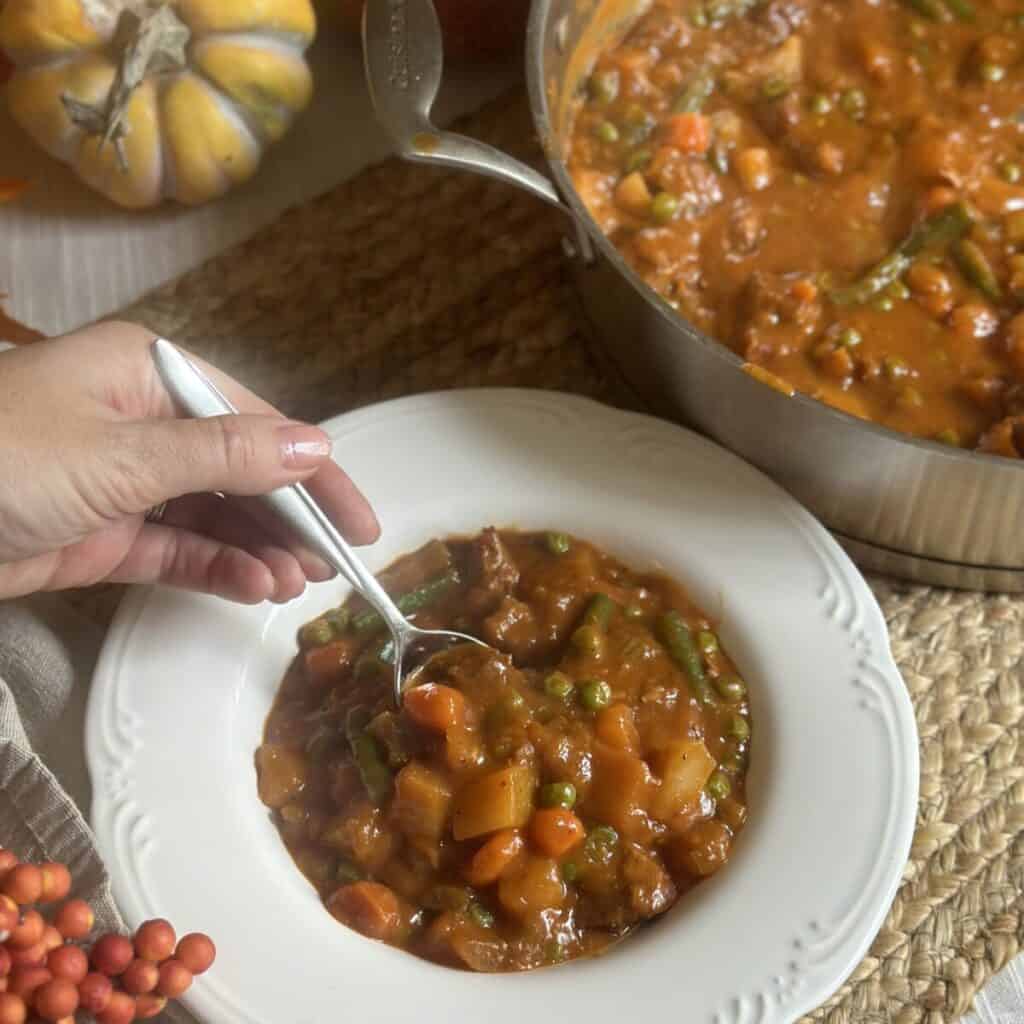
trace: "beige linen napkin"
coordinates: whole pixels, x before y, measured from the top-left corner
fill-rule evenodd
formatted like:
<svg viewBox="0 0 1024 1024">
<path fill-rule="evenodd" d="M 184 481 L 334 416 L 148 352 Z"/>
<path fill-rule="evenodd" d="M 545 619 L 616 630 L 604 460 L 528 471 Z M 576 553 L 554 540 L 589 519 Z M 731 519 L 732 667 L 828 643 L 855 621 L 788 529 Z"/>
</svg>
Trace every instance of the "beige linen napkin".
<svg viewBox="0 0 1024 1024">
<path fill-rule="evenodd" d="M 54 595 L 38 595 L 20 602 L 0 602 L 0 846 L 14 850 L 21 858 L 67 862 L 74 880 L 74 895 L 87 899 L 96 911 L 98 931 L 124 927 L 111 893 L 109 879 L 86 821 L 90 799 L 90 789 L 83 751 L 83 721 L 87 690 L 102 639 L 100 630 Z M 188 1024 L 195 1021 L 178 1005 L 162 1013 L 159 1020 Z"/>
</svg>

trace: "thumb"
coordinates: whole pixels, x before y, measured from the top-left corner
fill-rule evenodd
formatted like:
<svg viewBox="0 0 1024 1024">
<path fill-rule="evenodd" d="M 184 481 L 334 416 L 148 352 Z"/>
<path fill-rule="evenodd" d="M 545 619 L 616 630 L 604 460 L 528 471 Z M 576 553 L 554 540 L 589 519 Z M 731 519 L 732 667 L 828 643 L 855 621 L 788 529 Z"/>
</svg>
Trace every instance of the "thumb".
<svg viewBox="0 0 1024 1024">
<path fill-rule="evenodd" d="M 311 476 L 330 457 L 331 440 L 320 428 L 268 415 L 231 415 L 203 419 L 153 419 L 130 425 L 128 443 L 119 447 L 118 470 L 131 476 L 122 492 L 135 508 L 120 508 L 121 514 L 133 514 L 185 494 L 215 490 L 235 495 L 260 495 Z"/>
</svg>

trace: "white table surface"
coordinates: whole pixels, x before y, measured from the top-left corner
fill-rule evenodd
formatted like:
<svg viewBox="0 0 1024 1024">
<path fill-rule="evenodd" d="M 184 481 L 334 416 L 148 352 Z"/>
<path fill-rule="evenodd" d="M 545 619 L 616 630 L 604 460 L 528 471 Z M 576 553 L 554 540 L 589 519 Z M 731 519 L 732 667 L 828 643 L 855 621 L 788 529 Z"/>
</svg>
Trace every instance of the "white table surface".
<svg viewBox="0 0 1024 1024">
<path fill-rule="evenodd" d="M 143 294 L 247 238 L 288 208 L 322 193 L 389 154 L 389 143 L 374 122 L 364 86 L 357 46 L 336 36 L 321 36 L 310 55 L 318 86 L 313 104 L 286 139 L 270 153 L 256 180 L 217 203 L 195 210 L 169 206 L 142 214 L 120 211 L 79 184 L 71 174 L 35 148 L 0 110 L 0 177 L 27 178 L 32 189 L 16 203 L 0 207 L 0 295 L 7 294 L 6 310 L 17 320 L 46 334 L 62 333 L 117 311 Z M 961 1024 L 1024 1024 L 1024 953 L 988 984 Z M 438 105 L 438 119 L 443 122 L 480 106 L 515 81 L 515 68 L 449 74 Z"/>
</svg>

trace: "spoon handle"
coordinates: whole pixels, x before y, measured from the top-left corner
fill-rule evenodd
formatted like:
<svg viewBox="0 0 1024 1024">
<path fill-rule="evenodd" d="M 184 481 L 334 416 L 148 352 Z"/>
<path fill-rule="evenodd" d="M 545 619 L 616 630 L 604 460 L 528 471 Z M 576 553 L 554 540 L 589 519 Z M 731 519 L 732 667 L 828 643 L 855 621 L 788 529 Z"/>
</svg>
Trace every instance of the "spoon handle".
<svg viewBox="0 0 1024 1024">
<path fill-rule="evenodd" d="M 393 630 L 400 630 L 407 625 L 402 614 L 307 490 L 299 483 L 270 492 L 259 499 L 308 546 L 331 565 L 378 611 Z M 209 378 L 172 344 L 164 339 L 157 339 L 152 345 L 152 356 L 162 381 L 180 408 L 191 416 L 201 418 L 237 414 L 237 410 Z"/>
</svg>

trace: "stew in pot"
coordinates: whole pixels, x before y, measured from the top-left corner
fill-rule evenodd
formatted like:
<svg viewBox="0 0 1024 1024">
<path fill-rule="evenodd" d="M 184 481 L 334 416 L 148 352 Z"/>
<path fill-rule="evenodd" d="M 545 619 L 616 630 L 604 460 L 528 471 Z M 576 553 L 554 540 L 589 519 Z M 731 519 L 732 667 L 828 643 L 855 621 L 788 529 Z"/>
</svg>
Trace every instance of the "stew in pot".
<svg viewBox="0 0 1024 1024">
<path fill-rule="evenodd" d="M 560 533 L 526 534 L 489 529 L 474 538 L 432 542 L 383 573 L 380 581 L 418 625 L 466 630 L 496 648 L 456 647 L 428 661 L 398 711 L 391 705 L 390 641 L 380 619 L 357 598 L 302 628 L 302 652 L 284 681 L 256 757 L 259 790 L 299 868 L 316 887 L 331 914 L 363 934 L 448 965 L 489 972 L 524 970 L 599 952 L 643 922 L 665 913 L 685 891 L 724 866 L 747 814 L 744 788 L 751 732 L 746 686 L 720 645 L 712 624 L 677 584 L 660 575 L 634 572 L 589 544 Z"/>
<path fill-rule="evenodd" d="M 597 60 L 571 139 L 570 169 L 579 193 L 603 230 L 646 282 L 693 323 L 737 352 L 757 375 L 807 393 L 850 413 L 914 435 L 1012 457 L 1024 454 L 1024 6 L 1017 0 L 657 0 L 625 39 Z"/>
</svg>

